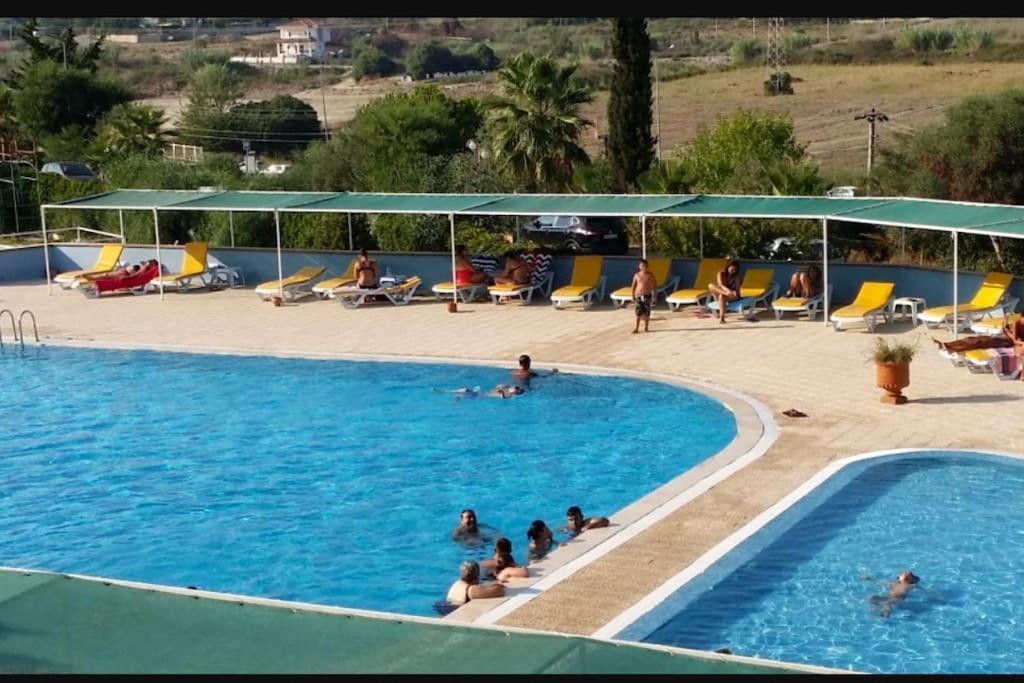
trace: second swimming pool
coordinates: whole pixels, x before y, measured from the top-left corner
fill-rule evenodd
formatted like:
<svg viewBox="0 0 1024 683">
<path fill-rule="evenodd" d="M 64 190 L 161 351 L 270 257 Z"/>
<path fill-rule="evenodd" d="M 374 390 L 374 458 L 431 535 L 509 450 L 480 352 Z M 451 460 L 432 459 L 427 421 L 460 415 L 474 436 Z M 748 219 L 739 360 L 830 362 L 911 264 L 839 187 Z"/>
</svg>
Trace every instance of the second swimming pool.
<svg viewBox="0 0 1024 683">
<path fill-rule="evenodd" d="M 541 517 L 553 528 L 563 523 L 566 506 L 581 505 L 585 514 L 610 515 L 719 451 L 735 437 L 737 424 L 727 408 L 702 394 L 651 381 L 569 374 L 537 381 L 535 391 L 512 399 L 457 400 L 432 388 L 489 387 L 508 379 L 508 369 L 439 364 L 353 362 L 48 347 L 35 355 L 0 354 L 0 405 L 4 406 L 4 438 L 0 443 L 0 564 L 87 574 L 268 597 L 428 615 L 456 577 L 459 561 L 487 557 L 492 547 L 463 548 L 448 538 L 462 508 L 474 508 L 481 522 L 512 538 L 516 558 L 523 561 L 529 521 Z"/>
</svg>

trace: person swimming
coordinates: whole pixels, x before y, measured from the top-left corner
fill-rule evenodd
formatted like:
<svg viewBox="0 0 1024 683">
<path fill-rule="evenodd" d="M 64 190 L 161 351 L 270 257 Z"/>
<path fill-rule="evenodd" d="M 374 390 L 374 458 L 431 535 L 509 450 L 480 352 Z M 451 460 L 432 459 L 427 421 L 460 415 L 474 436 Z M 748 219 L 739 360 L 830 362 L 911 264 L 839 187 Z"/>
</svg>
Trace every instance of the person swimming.
<svg viewBox="0 0 1024 683">
<path fill-rule="evenodd" d="M 533 560 L 542 559 L 550 550 L 554 544 L 554 534 L 543 520 L 534 520 L 528 529 L 527 533 L 527 537 L 529 541 L 529 558 Z"/>
<path fill-rule="evenodd" d="M 941 600 L 941 595 L 920 585 L 920 578 L 911 571 L 907 570 L 900 573 L 895 581 L 881 580 L 875 579 L 869 576 L 860 576 L 861 580 L 880 584 L 889 587 L 889 592 L 885 595 L 872 595 L 867 598 L 868 603 L 873 607 L 877 606 L 881 617 L 886 618 L 890 616 L 894 605 L 906 599 L 914 589 L 918 588 L 930 595 Z"/>
<path fill-rule="evenodd" d="M 497 531 L 494 527 L 478 522 L 475 511 L 471 509 L 465 509 L 461 511 L 459 523 L 452 531 L 451 536 L 454 541 L 462 543 L 469 543 L 475 545 L 491 542 L 492 534 L 485 530 L 492 532 Z"/>
<path fill-rule="evenodd" d="M 464 387 L 451 390 L 434 388 L 434 392 L 453 394 L 456 400 L 464 398 L 498 398 L 505 399 L 525 393 L 525 389 L 521 386 L 517 385 L 503 384 L 499 384 L 485 394 L 478 385 L 472 388 Z"/>
</svg>

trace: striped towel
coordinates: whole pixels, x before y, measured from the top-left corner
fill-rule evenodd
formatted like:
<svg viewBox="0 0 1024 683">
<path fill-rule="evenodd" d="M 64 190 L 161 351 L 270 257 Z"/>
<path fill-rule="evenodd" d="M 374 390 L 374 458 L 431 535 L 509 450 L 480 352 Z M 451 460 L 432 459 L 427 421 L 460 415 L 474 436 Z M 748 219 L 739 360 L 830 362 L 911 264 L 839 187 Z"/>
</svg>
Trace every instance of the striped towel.
<svg viewBox="0 0 1024 683">
<path fill-rule="evenodd" d="M 470 258 L 470 261 L 473 267 L 477 270 L 485 273 L 491 275 L 497 271 L 497 266 L 499 260 L 497 256 L 489 255 L 479 255 Z"/>
<path fill-rule="evenodd" d="M 996 348 L 989 350 L 993 358 L 993 369 L 999 376 L 1011 378 L 1016 376 L 1020 369 L 1020 358 L 1014 348 Z"/>
<path fill-rule="evenodd" d="M 552 256 L 548 254 L 531 254 L 527 256 L 526 260 L 531 272 L 531 285 L 535 286 L 539 286 L 543 283 L 552 262 Z"/>
</svg>

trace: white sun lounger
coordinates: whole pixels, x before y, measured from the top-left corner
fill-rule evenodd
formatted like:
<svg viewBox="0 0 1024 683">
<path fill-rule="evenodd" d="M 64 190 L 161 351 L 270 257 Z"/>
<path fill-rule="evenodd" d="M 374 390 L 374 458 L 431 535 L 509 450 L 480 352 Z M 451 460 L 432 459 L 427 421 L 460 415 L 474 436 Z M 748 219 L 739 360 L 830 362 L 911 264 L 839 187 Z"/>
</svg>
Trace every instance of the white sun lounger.
<svg viewBox="0 0 1024 683">
<path fill-rule="evenodd" d="M 396 285 L 387 285 L 371 289 L 364 289 L 357 286 L 347 286 L 334 289 L 334 298 L 340 302 L 345 308 L 354 309 L 360 306 L 371 296 L 385 296 L 393 305 L 407 305 L 411 300 L 421 282 L 421 278 L 415 275 Z"/>
</svg>

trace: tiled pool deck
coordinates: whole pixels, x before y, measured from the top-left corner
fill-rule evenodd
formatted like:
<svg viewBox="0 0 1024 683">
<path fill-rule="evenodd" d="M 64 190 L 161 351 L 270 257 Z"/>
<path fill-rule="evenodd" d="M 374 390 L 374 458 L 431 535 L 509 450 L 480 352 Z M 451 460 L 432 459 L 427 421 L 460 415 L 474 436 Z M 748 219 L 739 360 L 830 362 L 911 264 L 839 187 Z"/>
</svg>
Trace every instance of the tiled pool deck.
<svg viewBox="0 0 1024 683">
<path fill-rule="evenodd" d="M 512 362 L 519 353 L 530 353 L 539 367 L 575 364 L 663 374 L 733 388 L 769 406 L 781 434 L 764 455 L 499 620 L 499 624 L 578 634 L 593 633 L 832 461 L 866 451 L 894 448 L 969 448 L 1024 452 L 1024 431 L 1020 430 L 1024 382 L 999 382 L 990 375 L 975 375 L 939 357 L 927 337 L 949 335 L 901 322 L 878 331 L 907 340 L 920 339 L 904 407 L 880 404 L 872 364 L 866 357 L 875 337 L 860 328 L 836 333 L 822 323 L 790 318 L 778 321 L 765 313 L 757 324 L 734 320 L 726 324 L 656 308 L 651 334 L 632 335 L 632 310 L 604 307 L 556 310 L 542 301 L 529 306 L 480 304 L 462 305 L 458 314 L 449 314 L 441 304 L 426 300 L 403 307 L 376 305 L 348 311 L 336 303 L 307 299 L 278 309 L 259 301 L 250 289 L 174 294 L 87 300 L 81 295 L 35 284 L 0 286 L 0 308 L 34 311 L 41 336 L 62 342 L 256 353 L 396 355 Z M 791 407 L 809 415 L 795 420 L 780 414 Z M 591 510 L 580 500 L 587 514 L 603 514 L 609 511 Z"/>
</svg>

